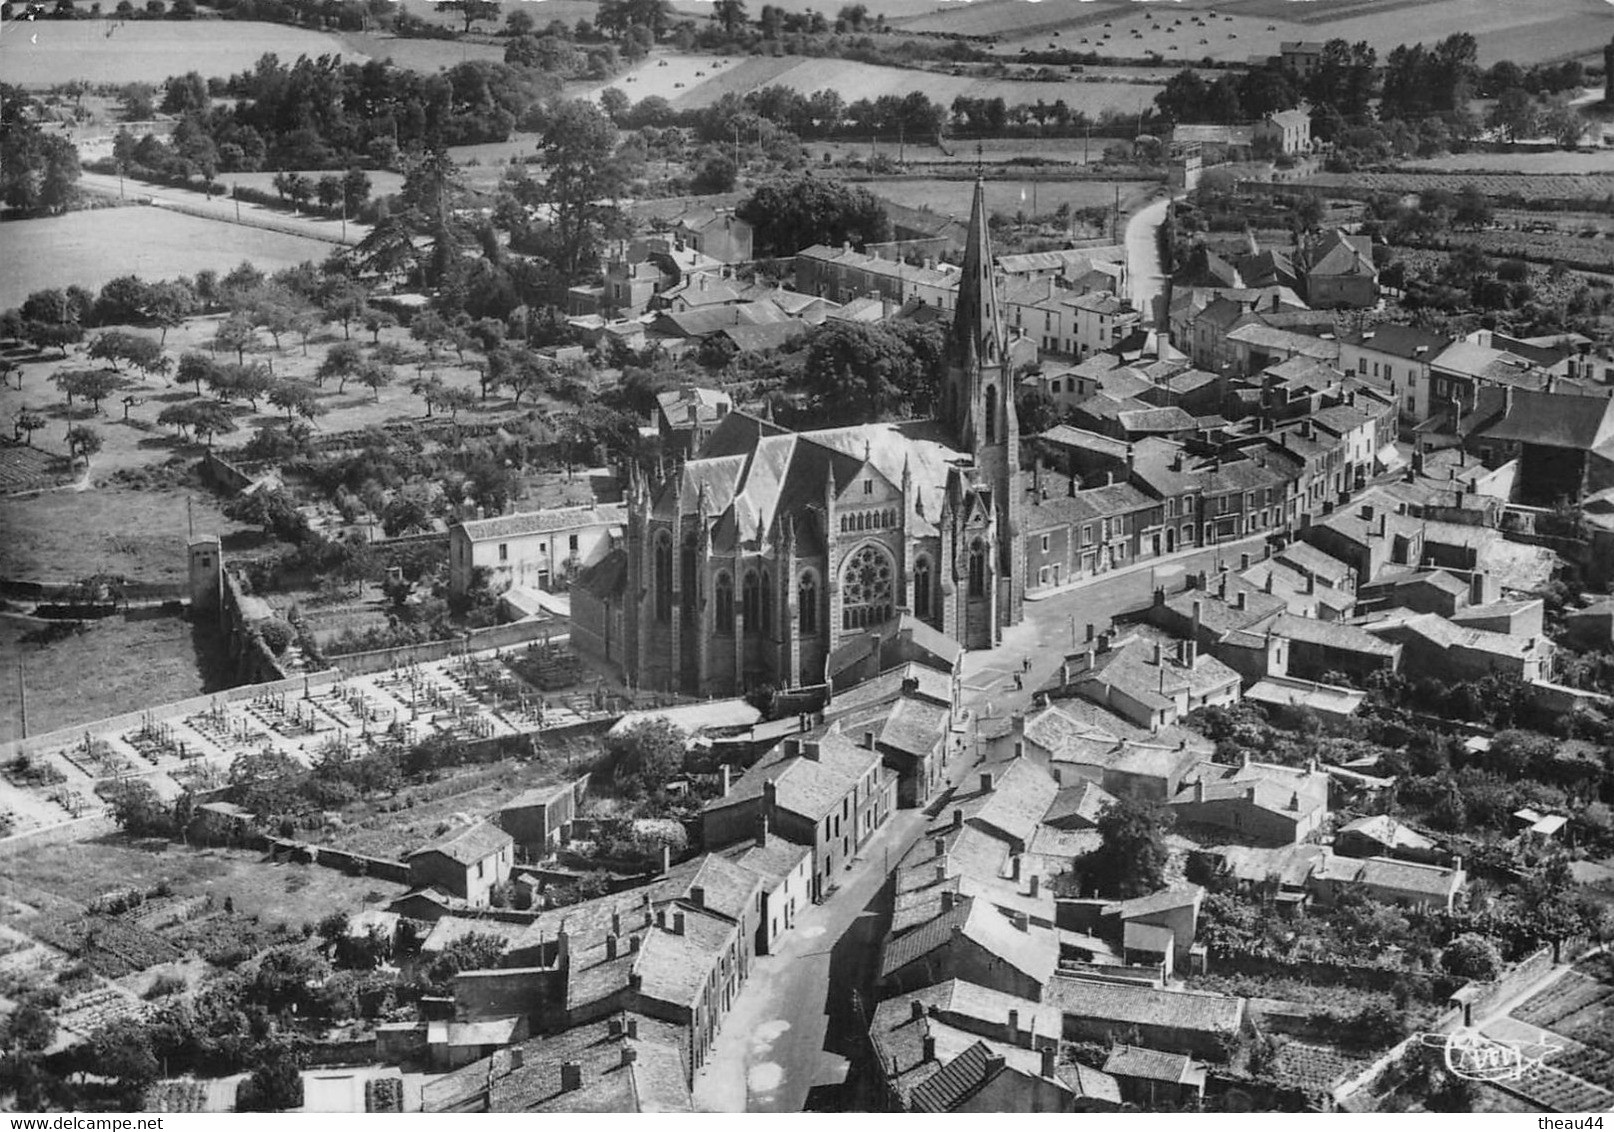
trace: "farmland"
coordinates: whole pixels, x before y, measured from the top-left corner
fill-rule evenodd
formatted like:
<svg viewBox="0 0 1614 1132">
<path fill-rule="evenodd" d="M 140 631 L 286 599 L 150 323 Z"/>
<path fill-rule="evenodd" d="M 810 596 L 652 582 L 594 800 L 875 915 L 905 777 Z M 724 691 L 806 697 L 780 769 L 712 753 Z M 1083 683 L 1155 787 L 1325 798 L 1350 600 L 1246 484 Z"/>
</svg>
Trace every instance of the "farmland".
<svg viewBox="0 0 1614 1132">
<path fill-rule="evenodd" d="M 170 76 L 195 70 L 207 77 L 223 77 L 251 67 L 264 53 L 274 53 L 287 61 L 302 55 L 344 54 L 344 46 L 335 36 L 276 24 L 249 22 L 149 22 L 119 23 L 109 36 L 111 24 L 100 20 L 41 21 L 26 25 L 11 23 L 0 38 L 0 71 L 8 82 L 26 87 L 46 87 L 77 78 L 99 83 L 159 82 Z"/>
<path fill-rule="evenodd" d="M 1479 173 L 1513 173 L 1537 175 L 1556 174 L 1574 175 L 1595 174 L 1614 174 L 1614 150 L 1595 150 L 1585 152 L 1575 151 L 1491 153 L 1477 152 L 1401 161 L 1401 168 L 1412 171 Z"/>
<path fill-rule="evenodd" d="M 1125 0 L 1046 0 L 1031 7 L 1022 0 L 980 0 L 967 4 L 939 4 L 919 16 L 888 10 L 889 19 L 901 30 L 998 37 L 999 52 L 1060 48 L 1137 59 L 1154 53 L 1167 61 L 1190 63 L 1204 59 L 1243 62 L 1252 55 L 1277 54 L 1281 41 L 1343 38 L 1350 42 L 1367 41 L 1382 54 L 1400 43 L 1436 42 L 1459 29 L 1475 34 L 1482 66 L 1506 57 L 1522 64 L 1592 54 L 1607 37 L 1608 7 L 1599 0 L 1544 0 L 1528 4 L 1504 4 L 1491 0 L 1331 0 L 1325 3 L 1298 4 L 1282 0 L 1264 0 L 1229 6 L 1206 0 L 1148 7 Z"/>
<path fill-rule="evenodd" d="M 115 833 L 94 840 L 60 845 L 30 845 L 0 859 L 0 864 L 9 878 L 27 878 L 27 887 L 14 895 L 35 904 L 37 889 L 60 901 L 82 905 L 110 891 L 137 888 L 148 890 L 166 879 L 178 896 L 212 896 L 216 908 L 229 898 L 238 913 L 296 927 L 336 910 L 350 911 L 364 903 L 397 896 L 404 888 L 373 877 L 352 877 L 325 867 L 267 863 L 259 853 L 243 850 L 194 848 L 163 840 L 136 840 Z M 202 927 L 198 924 L 174 933 L 185 946 L 197 946 Z"/>
<path fill-rule="evenodd" d="M 179 700 L 217 689 L 199 671 L 204 662 L 217 670 L 221 657 L 208 654 L 222 644 L 204 627 L 200 633 L 179 616 L 131 619 L 119 615 L 92 623 L 82 632 L 43 646 L 22 640 L 39 625 L 31 619 L 0 618 L 0 663 L 14 680 L 20 661 L 27 667 L 29 733 L 42 733 L 142 708 L 152 703 Z M 0 702 L 0 736 L 18 736 L 19 702 L 10 694 Z M 131 657 L 141 658 L 138 665 L 128 663 Z"/>
<path fill-rule="evenodd" d="M 228 269 L 246 258 L 268 272 L 312 260 L 319 263 L 329 255 L 333 246 L 321 240 L 217 222 L 153 208 L 127 207 L 73 213 L 66 217 L 33 219 L 0 223 L 0 261 L 8 265 L 0 275 L 0 310 L 20 304 L 30 292 L 45 287 L 77 284 L 96 291 L 114 277 L 133 273 L 152 280 L 192 274 L 203 269 Z"/>
<path fill-rule="evenodd" d="M 1334 189 L 1413 193 L 1437 189 L 1456 191 L 1466 185 L 1474 185 L 1489 197 L 1499 200 L 1512 199 L 1523 201 L 1599 201 L 1614 193 L 1614 173 L 1556 174 L 1495 173 L 1467 174 L 1439 172 L 1346 173 L 1316 173 L 1300 183 Z"/>
<path fill-rule="evenodd" d="M 680 109 L 702 108 L 729 94 L 742 95 L 772 85 L 791 87 L 806 95 L 824 89 L 836 90 L 847 101 L 920 91 L 946 107 L 957 97 L 984 98 L 1002 97 L 1008 104 L 1065 101 L 1070 108 L 1095 116 L 1107 108 L 1131 114 L 1150 105 L 1161 87 L 1152 82 L 1085 81 L 1076 76 L 1056 83 L 876 65 L 841 59 L 790 57 L 715 58 L 711 56 L 656 53 L 635 68 L 604 83 L 577 85 L 574 93 L 594 95 L 609 86 L 618 88 L 635 101 L 651 96 L 666 98 Z"/>
<path fill-rule="evenodd" d="M 1033 183 L 1028 181 L 988 180 L 985 184 L 986 203 L 990 211 L 1011 214 L 1021 210 L 1043 214 L 1051 213 L 1063 202 L 1074 208 L 1114 206 L 1117 185 L 1123 213 L 1141 201 L 1154 185 L 1146 182 L 1072 181 L 1059 180 Z M 973 180 L 916 179 L 883 180 L 863 184 L 877 196 L 902 206 L 927 210 L 963 220 L 969 216 Z"/>
</svg>

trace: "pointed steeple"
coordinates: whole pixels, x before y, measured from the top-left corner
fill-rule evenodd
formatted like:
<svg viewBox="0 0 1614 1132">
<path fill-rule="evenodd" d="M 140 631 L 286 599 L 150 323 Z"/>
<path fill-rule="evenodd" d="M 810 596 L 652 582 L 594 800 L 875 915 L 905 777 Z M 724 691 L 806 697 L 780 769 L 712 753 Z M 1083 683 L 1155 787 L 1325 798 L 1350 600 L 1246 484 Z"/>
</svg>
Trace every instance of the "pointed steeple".
<svg viewBox="0 0 1614 1132">
<path fill-rule="evenodd" d="M 979 365 L 998 365 L 1003 359 L 1002 327 L 993 275 L 995 266 L 984 199 L 984 182 L 978 178 L 975 184 L 970 219 L 953 328 L 955 363 L 967 371 Z"/>
</svg>

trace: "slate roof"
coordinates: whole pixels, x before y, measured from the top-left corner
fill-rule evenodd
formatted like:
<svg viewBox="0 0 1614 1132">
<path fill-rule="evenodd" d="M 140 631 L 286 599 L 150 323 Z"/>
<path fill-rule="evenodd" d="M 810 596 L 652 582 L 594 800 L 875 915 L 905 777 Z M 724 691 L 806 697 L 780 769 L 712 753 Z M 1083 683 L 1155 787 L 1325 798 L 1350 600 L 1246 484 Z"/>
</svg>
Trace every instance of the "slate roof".
<svg viewBox="0 0 1614 1132">
<path fill-rule="evenodd" d="M 480 821 L 424 846 L 409 854 L 407 860 L 429 853 L 439 853 L 462 865 L 472 865 L 514 845 L 513 839 L 508 833 L 488 821 Z"/>
<path fill-rule="evenodd" d="M 1195 419 L 1179 406 L 1139 409 L 1123 411 L 1116 415 L 1116 419 L 1123 429 L 1129 432 L 1171 432 L 1192 430 L 1195 426 Z"/>
<path fill-rule="evenodd" d="M 1338 357 L 1338 342 L 1332 342 L 1255 322 L 1253 322 L 1229 332 L 1225 337 L 1229 341 L 1269 349 L 1287 350 L 1293 354 L 1300 354 L 1319 359 L 1332 360 Z"/>
<path fill-rule="evenodd" d="M 1387 323 L 1364 330 L 1353 330 L 1342 332 L 1339 337 L 1340 342 L 1376 352 L 1418 362 L 1428 362 L 1452 344 L 1453 338 L 1416 327 Z"/>
<path fill-rule="evenodd" d="M 1026 759 L 1015 759 L 1003 772 L 994 776 L 993 790 L 986 794 L 981 804 L 968 819 L 978 826 L 985 826 L 990 831 L 999 831 L 1022 844 L 1028 842 L 1059 791 L 1048 772 Z"/>
<path fill-rule="evenodd" d="M 1105 807 L 1114 802 L 1115 798 L 1096 783 L 1083 779 L 1078 784 L 1060 789 L 1042 819 L 1043 824 L 1074 829 L 1093 828 Z"/>
<path fill-rule="evenodd" d="M 1119 902 L 1111 908 L 1124 921 L 1192 905 L 1197 909 L 1205 894 L 1205 889 L 1198 885 L 1188 885 L 1180 888 L 1164 889 L 1145 896 Z"/>
<path fill-rule="evenodd" d="M 1312 873 L 1313 879 L 1349 883 L 1359 883 L 1368 887 L 1415 893 L 1443 899 L 1462 885 L 1463 873 L 1457 869 L 1378 857 L 1363 859 L 1344 857 L 1326 852 Z"/>
<path fill-rule="evenodd" d="M 1059 945 L 1055 931 L 1032 924 L 1025 931 L 1015 927 L 1003 913 L 982 898 L 964 897 L 951 911 L 888 942 L 882 966 L 882 977 L 890 975 L 951 942 L 957 926 L 962 937 L 971 940 L 983 950 L 1041 985 L 1051 978 L 1058 965 Z"/>
<path fill-rule="evenodd" d="M 1277 552 L 1276 557 L 1304 572 L 1332 582 L 1342 582 L 1350 577 L 1351 567 L 1309 543 L 1296 540 Z"/>
<path fill-rule="evenodd" d="M 1614 437 L 1614 401 L 1604 397 L 1589 397 L 1516 389 L 1512 393 L 1502 420 L 1480 431 L 1488 439 L 1549 447 L 1588 451 L 1601 447 Z"/>
<path fill-rule="evenodd" d="M 511 538 L 580 529 L 598 525 L 617 526 L 625 523 L 627 514 L 625 504 L 602 504 L 550 509 L 501 516 L 485 519 L 464 521 L 458 525 L 473 542 Z"/>
<path fill-rule="evenodd" d="M 628 561 L 625 549 L 619 547 L 611 550 L 603 558 L 579 571 L 572 585 L 602 599 L 621 595 L 624 591 L 628 568 Z"/>
</svg>

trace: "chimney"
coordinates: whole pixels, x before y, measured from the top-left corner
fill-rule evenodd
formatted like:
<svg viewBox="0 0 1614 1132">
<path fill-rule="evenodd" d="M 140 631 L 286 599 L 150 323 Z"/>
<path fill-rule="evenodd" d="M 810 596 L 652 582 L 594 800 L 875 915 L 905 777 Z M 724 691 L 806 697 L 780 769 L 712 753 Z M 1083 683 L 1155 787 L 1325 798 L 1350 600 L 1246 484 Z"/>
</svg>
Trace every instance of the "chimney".
<svg viewBox="0 0 1614 1132">
<path fill-rule="evenodd" d="M 784 742 L 784 753 L 787 758 L 791 758 L 799 756 L 801 752 L 801 743 L 799 739 L 793 738 L 787 738 Z M 802 729 L 806 730 L 805 718 L 802 719 Z"/>
<path fill-rule="evenodd" d="M 1032 897 L 1038 897 L 1040 888 L 1040 878 L 1035 874 L 1031 874 L 1028 880 L 1028 894 Z"/>
<path fill-rule="evenodd" d="M 984 1070 L 984 1077 L 988 1080 L 1003 1070 L 1006 1063 L 1005 1057 L 1000 1054 L 990 1054 L 986 1059 Z"/>
<path fill-rule="evenodd" d="M 765 848 L 767 844 L 769 835 L 769 822 L 766 814 L 761 814 L 757 822 L 755 836 L 755 844 L 757 848 Z"/>
<path fill-rule="evenodd" d="M 608 1035 L 613 1038 L 617 1038 L 621 1037 L 623 1030 L 623 1019 L 619 1017 L 611 1017 L 608 1022 Z"/>
<path fill-rule="evenodd" d="M 1057 1048 L 1052 1045 L 1045 1045 L 1041 1051 L 1041 1076 L 1052 1079 L 1056 1073 Z"/>
<path fill-rule="evenodd" d="M 616 959 L 618 954 L 618 944 L 619 938 L 617 934 L 613 933 L 608 933 L 605 940 L 605 950 L 607 959 L 612 960 Z"/>
<path fill-rule="evenodd" d="M 620 1065 L 625 1068 L 635 1064 L 637 1057 L 637 1053 L 636 1049 L 630 1046 L 626 1046 L 620 1050 Z"/>
<path fill-rule="evenodd" d="M 575 1061 L 567 1061 L 561 1065 L 561 1078 L 560 1087 L 562 1092 L 569 1092 L 579 1090 L 582 1085 L 582 1067 L 580 1063 Z"/>
<path fill-rule="evenodd" d="M 941 909 L 944 914 L 953 911 L 956 905 L 956 893 L 952 890 L 943 890 L 940 897 Z"/>
<path fill-rule="evenodd" d="M 672 934 L 681 936 L 685 934 L 685 915 L 683 911 L 679 910 L 675 910 L 672 919 L 672 925 L 671 930 Z"/>
<path fill-rule="evenodd" d="M 1242 611 L 1247 610 L 1247 593 L 1241 590 L 1235 596 L 1235 609 Z"/>
<path fill-rule="evenodd" d="M 1460 855 L 1454 857 L 1451 868 L 1455 872 L 1460 872 L 1463 870 L 1464 858 Z"/>
<path fill-rule="evenodd" d="M 1196 803 L 1203 803 L 1205 800 L 1205 784 L 1203 779 L 1197 779 L 1194 784 L 1193 799 Z"/>
<path fill-rule="evenodd" d="M 910 1020 L 919 1020 L 923 1018 L 925 1014 L 924 1005 L 919 999 L 912 999 L 910 1002 Z"/>
<path fill-rule="evenodd" d="M 655 913 L 655 927 L 665 930 L 667 922 L 666 913 L 666 908 L 658 908 Z"/>
<path fill-rule="evenodd" d="M 1153 662 L 1156 667 L 1160 666 L 1163 662 L 1163 642 L 1156 641 L 1154 645 L 1153 656 Z"/>
<path fill-rule="evenodd" d="M 944 883 L 947 878 L 947 867 L 945 863 L 938 861 L 934 867 L 934 882 L 938 884 Z"/>
<path fill-rule="evenodd" d="M 725 797 L 729 796 L 731 789 L 731 768 L 725 763 L 721 768 L 721 795 Z"/>
<path fill-rule="evenodd" d="M 1019 854 L 1013 854 L 1010 859 L 1011 875 L 1010 879 L 1017 882 L 1021 879 L 1022 859 Z"/>
<path fill-rule="evenodd" d="M 1027 932 L 1029 929 L 1029 919 L 1027 914 L 1022 912 L 1016 912 L 1013 916 L 1013 922 L 1016 929 L 1022 932 Z"/>
<path fill-rule="evenodd" d="M 922 1049 L 922 1060 L 928 1062 L 936 1060 L 936 1041 L 934 1036 L 927 1035 L 923 1038 Z"/>
<path fill-rule="evenodd" d="M 805 757 L 816 762 L 820 761 L 821 757 L 821 746 L 819 741 L 815 740 L 811 740 L 802 744 L 802 751 Z"/>
<path fill-rule="evenodd" d="M 630 1039 L 637 1039 L 638 1035 L 638 1026 L 637 1019 L 631 1017 L 626 1020 L 626 1036 Z"/>
<path fill-rule="evenodd" d="M 689 895 L 690 900 L 696 908 L 704 908 L 706 895 L 704 887 L 699 885 L 690 886 Z"/>
<path fill-rule="evenodd" d="M 1019 1011 L 1013 1007 L 1008 1010 L 1007 1025 L 1008 1041 L 1014 1044 L 1018 1044 L 1019 1036 Z"/>
<path fill-rule="evenodd" d="M 863 733 L 863 748 L 871 751 L 875 749 L 875 731 L 866 729 Z"/>
<path fill-rule="evenodd" d="M 629 954 L 635 954 L 639 951 L 641 942 L 641 937 L 637 936 L 629 936 Z"/>
<path fill-rule="evenodd" d="M 1191 632 L 1191 639 L 1197 642 L 1200 636 L 1201 630 L 1202 602 L 1196 598 L 1192 603 L 1191 613 L 1192 617 Z"/>
<path fill-rule="evenodd" d="M 955 808 L 953 811 L 953 827 L 956 829 L 961 828 L 963 824 L 963 813 L 961 808 Z"/>
<path fill-rule="evenodd" d="M 671 851 L 669 846 L 663 844 L 661 851 L 660 872 L 664 875 L 670 871 L 671 861 Z"/>
<path fill-rule="evenodd" d="M 982 772 L 980 776 L 980 789 L 982 793 L 989 793 L 994 791 L 995 785 L 995 780 L 993 772 Z M 955 814 L 961 815 L 961 811 L 955 811 Z"/>
<path fill-rule="evenodd" d="M 619 910 L 613 909 L 610 919 L 610 932 L 617 935 L 621 935 L 621 919 Z"/>
</svg>

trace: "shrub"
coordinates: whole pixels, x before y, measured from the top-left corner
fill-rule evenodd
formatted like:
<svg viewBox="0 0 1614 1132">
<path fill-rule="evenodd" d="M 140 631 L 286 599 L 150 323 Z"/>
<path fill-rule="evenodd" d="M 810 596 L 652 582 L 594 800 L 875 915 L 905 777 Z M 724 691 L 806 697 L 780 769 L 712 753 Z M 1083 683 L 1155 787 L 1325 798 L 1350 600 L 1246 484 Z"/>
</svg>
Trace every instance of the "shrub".
<svg viewBox="0 0 1614 1132">
<path fill-rule="evenodd" d="M 277 618 L 265 621 L 256 627 L 265 644 L 275 656 L 282 655 L 294 639 L 296 634 L 292 627 L 286 622 Z"/>
<path fill-rule="evenodd" d="M 1493 981 L 1501 975 L 1503 966 L 1501 956 L 1494 944 L 1478 934 L 1467 933 L 1454 939 L 1442 953 L 1441 961 L 1443 968 L 1458 977 L 1488 982 Z"/>
</svg>

